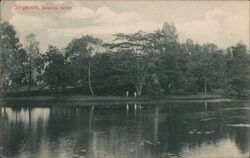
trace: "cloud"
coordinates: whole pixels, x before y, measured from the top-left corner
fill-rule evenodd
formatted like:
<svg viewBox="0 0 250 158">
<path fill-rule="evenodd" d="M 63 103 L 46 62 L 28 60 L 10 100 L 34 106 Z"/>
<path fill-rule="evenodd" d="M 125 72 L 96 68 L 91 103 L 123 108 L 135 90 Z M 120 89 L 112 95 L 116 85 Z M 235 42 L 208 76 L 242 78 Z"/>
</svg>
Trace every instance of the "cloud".
<svg viewBox="0 0 250 158">
<path fill-rule="evenodd" d="M 77 6 L 77 7 L 73 9 L 65 14 L 65 17 L 70 18 L 81 20 L 87 19 L 91 19 L 96 17 L 96 15 L 94 11 L 88 8 Z"/>
<path fill-rule="evenodd" d="M 178 32 L 179 30 L 180 38 L 184 40 L 188 38 L 190 38 L 196 41 L 203 43 L 212 42 L 217 44 L 222 47 L 226 47 L 241 41 L 245 42 L 247 45 L 249 42 L 249 17 L 246 17 L 232 14 L 219 9 L 216 9 L 206 13 L 203 20 L 198 20 L 176 25 Z"/>
<path fill-rule="evenodd" d="M 21 38 L 21 41 L 24 41 L 25 36 L 31 32 L 35 34 L 40 43 L 40 47 L 43 51 L 47 49 L 48 44 L 54 44 L 60 48 L 65 47 L 72 38 L 79 37 L 83 35 L 90 34 L 106 40 L 111 40 L 113 34 L 118 32 L 129 33 L 135 32 L 141 30 L 150 32 L 161 28 L 164 22 L 168 20 L 163 18 L 161 21 L 155 21 L 154 16 L 162 16 L 158 14 L 152 16 L 150 12 L 146 13 L 152 18 L 148 18 L 143 15 L 137 13 L 136 10 L 132 11 L 118 11 L 106 6 L 99 6 L 94 9 L 86 6 L 79 2 L 72 3 L 60 1 L 41 1 L 37 2 L 31 1 L 20 1 L 15 3 L 18 5 L 52 6 L 69 6 L 73 8 L 66 10 L 44 10 L 20 11 L 12 10 L 13 15 L 9 22 L 14 25 Z M 190 38 L 200 43 L 212 42 L 217 44 L 221 47 L 225 47 L 236 43 L 241 40 L 249 44 L 249 17 L 233 14 L 220 9 L 216 9 L 205 13 L 202 20 L 194 20 L 182 23 L 181 22 L 175 23 L 181 41 Z M 171 17 L 175 17 L 174 13 Z"/>
<path fill-rule="evenodd" d="M 92 10 L 88 8 L 82 7 L 78 7 L 67 13 L 66 14 L 67 19 L 72 22 L 72 19 L 77 20 L 75 19 L 81 20 L 81 22 L 74 26 L 70 26 L 74 28 L 75 29 L 66 30 L 67 33 L 81 33 L 83 32 L 91 34 L 112 34 L 116 32 L 120 32 L 129 33 L 137 31 L 142 29 L 147 31 L 151 31 L 154 29 L 158 27 L 154 21 L 144 21 L 139 15 L 134 12 L 126 12 L 118 13 L 105 6 L 103 6 L 96 9 L 97 10 Z"/>
<path fill-rule="evenodd" d="M 102 35 L 107 37 L 107 34 L 113 34 L 119 32 L 129 33 L 139 31 L 139 30 L 152 31 L 160 27 L 153 21 L 144 21 L 137 13 L 133 12 L 124 12 L 118 13 L 109 8 L 104 6 L 100 7 L 95 10 L 75 4 L 71 10 L 58 14 L 57 11 L 49 11 L 39 10 L 39 13 L 35 12 L 23 11 L 18 12 L 14 10 L 14 16 L 9 20 L 11 24 L 13 24 L 20 35 L 22 41 L 28 33 L 32 32 L 36 34 L 41 43 L 41 47 L 44 51 L 48 44 L 54 43 L 60 47 L 66 46 L 67 42 L 73 38 L 81 36 L 87 34 L 98 35 L 100 38 Z M 18 5 L 33 5 L 44 6 L 47 4 L 41 3 L 36 4 L 32 3 L 23 3 L 23 4 L 19 2 Z M 61 41 L 63 38 L 64 42 Z"/>
<path fill-rule="evenodd" d="M 44 51 L 47 46 L 47 42 L 50 42 L 46 40 L 48 36 L 48 32 L 46 30 L 47 26 L 45 25 L 51 23 L 49 18 L 44 17 L 28 16 L 26 15 L 16 14 L 10 21 L 11 24 L 13 24 L 17 32 L 20 37 L 21 43 L 25 45 L 25 36 L 31 33 L 33 33 L 35 34 L 37 39 L 40 43 L 40 48 Z"/>
</svg>

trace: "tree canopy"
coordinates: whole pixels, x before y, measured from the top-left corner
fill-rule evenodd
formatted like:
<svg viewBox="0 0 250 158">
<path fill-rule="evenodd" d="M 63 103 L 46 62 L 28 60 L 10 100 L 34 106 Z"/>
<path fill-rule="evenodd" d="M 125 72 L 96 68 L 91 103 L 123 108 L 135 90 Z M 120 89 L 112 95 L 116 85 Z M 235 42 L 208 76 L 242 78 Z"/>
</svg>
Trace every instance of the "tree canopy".
<svg viewBox="0 0 250 158">
<path fill-rule="evenodd" d="M 246 45 L 240 42 L 225 49 L 220 48 L 215 44 L 211 43 L 199 44 L 189 39 L 184 42 L 179 41 L 176 27 L 172 24 L 166 22 L 161 29 L 151 32 L 140 31 L 128 34 L 122 33 L 115 33 L 113 42 L 106 43 L 100 39 L 89 35 L 85 35 L 79 38 L 72 39 L 65 48 L 59 49 L 51 44 L 46 52 L 40 52 L 39 47 L 39 43 L 36 39 L 35 34 L 31 33 L 26 37 L 26 42 L 22 45 L 13 26 L 6 22 L 1 22 L 1 34 L 0 71 L 1 75 L 0 82 L 1 94 L 11 90 L 18 90 L 22 87 L 28 87 L 29 91 L 31 87 L 37 87 L 41 89 L 49 88 L 55 90 L 64 90 L 70 88 L 77 89 L 79 93 L 83 94 L 100 95 L 125 95 L 127 91 L 131 96 L 135 91 L 138 96 L 143 95 L 152 95 L 157 96 L 166 94 L 181 93 L 203 93 L 207 94 L 216 90 L 223 90 L 225 94 L 237 97 L 247 95 L 249 91 L 249 58 L 249 50 Z"/>
</svg>

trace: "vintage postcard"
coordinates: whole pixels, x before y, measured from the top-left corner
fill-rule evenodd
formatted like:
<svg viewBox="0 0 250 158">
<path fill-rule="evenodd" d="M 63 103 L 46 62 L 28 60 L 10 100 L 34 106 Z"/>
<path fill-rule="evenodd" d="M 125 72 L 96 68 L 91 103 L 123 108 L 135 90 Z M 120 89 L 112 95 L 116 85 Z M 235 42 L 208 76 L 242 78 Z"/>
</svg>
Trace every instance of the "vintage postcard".
<svg viewBox="0 0 250 158">
<path fill-rule="evenodd" d="M 250 1 L 177 1 L 147 0 L 130 1 L 122 0 L 73 1 L 69 0 L 59 1 L 52 0 L 48 1 L 17 1 L 1 0 L 0 7 L 1 14 L 0 33 L 1 37 L 0 46 L 0 158 L 250 158 L 250 108 L 249 104 L 250 84 Z"/>
</svg>

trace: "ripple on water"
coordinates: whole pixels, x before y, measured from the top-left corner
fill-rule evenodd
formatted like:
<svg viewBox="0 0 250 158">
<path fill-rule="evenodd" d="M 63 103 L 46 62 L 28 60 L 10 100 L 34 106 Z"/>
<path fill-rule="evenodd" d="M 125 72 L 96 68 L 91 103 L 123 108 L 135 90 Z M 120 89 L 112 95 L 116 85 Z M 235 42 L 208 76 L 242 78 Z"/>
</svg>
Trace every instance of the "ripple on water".
<svg viewBox="0 0 250 158">
<path fill-rule="evenodd" d="M 229 124 L 226 126 L 233 127 L 239 127 L 250 128 L 250 124 Z"/>
</svg>

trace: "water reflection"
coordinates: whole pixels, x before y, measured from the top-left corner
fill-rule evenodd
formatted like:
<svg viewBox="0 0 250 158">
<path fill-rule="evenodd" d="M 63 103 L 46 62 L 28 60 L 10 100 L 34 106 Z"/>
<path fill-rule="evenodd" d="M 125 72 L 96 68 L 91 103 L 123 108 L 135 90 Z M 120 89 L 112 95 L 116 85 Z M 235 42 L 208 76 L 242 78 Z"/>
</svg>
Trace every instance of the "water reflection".
<svg viewBox="0 0 250 158">
<path fill-rule="evenodd" d="M 29 158 L 29 157 L 48 158 L 65 158 L 78 157 L 103 158 L 108 157 L 123 158 L 127 158 L 131 157 L 136 158 L 183 157 L 249 157 L 249 127 L 245 126 L 236 126 L 238 124 L 250 124 L 248 105 L 243 103 L 205 103 L 174 103 L 150 105 L 133 104 L 129 104 L 110 106 L 95 105 L 82 107 L 81 106 L 67 107 L 62 105 L 48 108 L 34 107 L 1 107 L 0 112 L 0 154 L 6 157 Z M 233 124 L 234 126 L 227 126 Z"/>
</svg>

